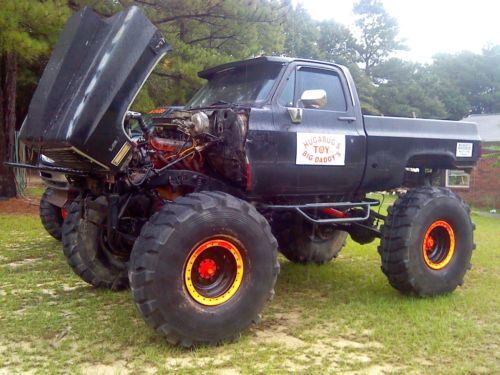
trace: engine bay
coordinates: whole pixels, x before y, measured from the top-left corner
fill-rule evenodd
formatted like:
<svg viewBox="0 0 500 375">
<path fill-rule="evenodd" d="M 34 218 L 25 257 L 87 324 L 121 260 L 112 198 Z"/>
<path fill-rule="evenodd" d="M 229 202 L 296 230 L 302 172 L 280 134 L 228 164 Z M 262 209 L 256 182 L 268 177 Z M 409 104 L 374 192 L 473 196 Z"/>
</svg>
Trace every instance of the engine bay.
<svg viewBox="0 0 500 375">
<path fill-rule="evenodd" d="M 238 187 L 245 187 L 247 180 L 247 162 L 245 152 L 245 143 L 248 127 L 249 109 L 239 108 L 226 108 L 222 109 L 196 110 L 180 110 L 169 113 L 164 116 L 156 116 L 151 119 L 152 123 L 147 129 L 143 126 L 143 135 L 136 140 L 136 152 L 129 165 L 130 172 L 143 174 L 147 171 L 153 171 L 157 173 L 168 169 L 177 170 L 187 170 L 202 173 L 208 176 L 222 180 Z M 130 129 L 130 124 L 126 123 L 133 118 L 126 120 L 125 126 Z M 136 115 L 133 119 L 139 119 Z"/>
</svg>

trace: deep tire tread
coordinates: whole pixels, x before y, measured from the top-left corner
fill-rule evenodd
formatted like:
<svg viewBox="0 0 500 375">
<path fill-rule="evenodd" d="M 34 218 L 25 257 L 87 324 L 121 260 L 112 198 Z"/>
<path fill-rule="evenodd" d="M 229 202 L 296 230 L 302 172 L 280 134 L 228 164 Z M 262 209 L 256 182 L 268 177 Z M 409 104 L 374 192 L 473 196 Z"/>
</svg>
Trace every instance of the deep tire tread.
<svg viewBox="0 0 500 375">
<path fill-rule="evenodd" d="M 117 291 L 128 288 L 128 280 L 126 271 L 117 272 L 116 270 L 110 270 L 106 278 L 99 277 L 93 270 L 97 260 L 91 261 L 84 261 L 81 255 L 81 251 L 83 251 L 82 245 L 78 239 L 78 232 L 81 207 L 81 197 L 77 197 L 72 203 L 68 209 L 68 215 L 63 226 L 63 234 L 62 238 L 64 254 L 69 265 L 72 269 L 81 279 L 97 288 L 104 288 Z"/>
<path fill-rule="evenodd" d="M 63 218 L 61 212 L 61 208 L 54 205 L 48 202 L 48 197 L 51 192 L 51 189 L 47 188 L 41 197 L 39 209 L 39 214 L 42 224 L 48 233 L 54 238 L 61 241 L 62 237 L 62 232 Z"/>
<path fill-rule="evenodd" d="M 381 236 L 381 242 L 378 248 L 382 263 L 381 268 L 384 273 L 393 287 L 401 292 L 424 296 L 433 294 L 422 290 L 418 286 L 414 277 L 411 277 L 409 255 L 409 245 L 408 241 L 412 228 L 412 222 L 419 210 L 423 207 L 432 199 L 440 197 L 449 197 L 457 200 L 464 210 L 470 214 L 470 209 L 461 198 L 449 189 L 437 187 L 419 187 L 408 191 L 407 193 L 399 197 L 392 207 L 388 208 L 388 215 L 383 226 Z M 470 215 L 469 220 L 472 230 L 475 228 L 470 220 Z"/>
<path fill-rule="evenodd" d="M 274 287 L 280 268 L 277 258 L 277 242 L 272 233 L 269 225 L 263 216 L 259 214 L 253 206 L 246 202 L 222 192 L 200 192 L 179 198 L 152 216 L 144 226 L 132 252 L 129 269 L 129 279 L 134 300 L 141 315 L 148 325 L 166 337 L 167 341 L 173 345 L 180 345 L 186 348 L 201 345 L 216 345 L 222 342 L 238 339 L 239 333 L 219 341 L 208 340 L 204 341 L 198 341 L 188 337 L 181 337 L 169 323 L 165 321 L 159 310 L 153 306 L 155 301 L 148 297 L 145 288 L 151 280 L 148 276 L 154 276 L 154 267 L 160 254 L 160 247 L 164 245 L 173 233 L 194 215 L 200 214 L 204 211 L 219 206 L 230 208 L 246 213 L 257 221 L 262 228 L 262 232 L 265 239 L 273 247 L 273 257 L 276 261 L 273 268 L 274 278 L 267 300 L 271 300 L 274 295 Z M 251 321 L 259 321 L 257 314 Z"/>
</svg>

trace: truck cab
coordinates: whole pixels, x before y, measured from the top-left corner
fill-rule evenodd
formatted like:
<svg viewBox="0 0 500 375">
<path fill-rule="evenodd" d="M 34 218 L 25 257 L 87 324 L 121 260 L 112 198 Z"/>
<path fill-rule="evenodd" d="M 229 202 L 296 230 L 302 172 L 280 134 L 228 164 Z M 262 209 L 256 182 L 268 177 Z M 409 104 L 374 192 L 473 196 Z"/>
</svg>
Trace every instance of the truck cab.
<svg viewBox="0 0 500 375">
<path fill-rule="evenodd" d="M 256 171 L 254 190 L 257 192 L 266 190 L 273 186 L 275 191 L 290 194 L 343 194 L 357 189 L 362 179 L 365 161 L 366 135 L 364 131 L 360 108 L 352 79 L 347 69 L 337 65 L 304 60 L 283 59 L 286 61 L 278 83 L 270 98 L 269 104 L 262 109 L 252 109 L 250 118 L 248 140 L 248 154 Z M 273 166 L 259 154 L 259 145 L 255 145 L 254 138 L 265 137 L 266 149 L 273 154 Z M 253 123 L 254 116 L 261 121 Z M 274 62 L 279 58 L 267 58 Z M 271 113 L 265 117 L 266 110 Z M 264 119 L 269 116 L 269 122 Z"/>
</svg>

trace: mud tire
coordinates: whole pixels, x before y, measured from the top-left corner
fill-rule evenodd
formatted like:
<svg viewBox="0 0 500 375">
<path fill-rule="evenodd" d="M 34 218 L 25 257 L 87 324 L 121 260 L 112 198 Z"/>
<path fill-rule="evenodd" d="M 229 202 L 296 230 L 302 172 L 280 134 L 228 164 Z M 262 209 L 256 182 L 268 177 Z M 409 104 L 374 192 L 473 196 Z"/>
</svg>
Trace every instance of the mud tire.
<svg viewBox="0 0 500 375">
<path fill-rule="evenodd" d="M 63 251 L 68 263 L 73 270 L 81 279 L 97 288 L 106 288 L 116 291 L 128 288 L 127 265 L 126 261 L 117 258 L 111 255 L 102 248 L 101 241 L 99 240 L 100 230 L 98 225 L 82 218 L 83 206 L 81 197 L 77 197 L 71 204 L 68 210 L 67 218 L 64 222 L 62 239 L 63 243 Z"/>
<path fill-rule="evenodd" d="M 393 206 L 389 208 L 388 215 L 382 230 L 381 244 L 378 248 L 382 262 L 382 270 L 394 288 L 406 294 L 412 294 L 420 296 L 432 296 L 450 293 L 463 283 L 464 276 L 471 265 L 470 263 L 472 252 L 475 247 L 473 240 L 474 225 L 471 221 L 469 208 L 460 197 L 448 189 L 436 187 L 420 187 L 410 190 L 396 201 Z M 426 232 L 434 222 L 440 220 L 448 222 L 454 233 L 455 249 L 449 262 L 443 269 L 431 269 L 424 259 L 423 244 Z"/>
<path fill-rule="evenodd" d="M 187 347 L 202 345 L 215 345 L 221 342 L 236 340 L 244 329 L 260 320 L 260 314 L 265 304 L 274 294 L 274 287 L 279 270 L 279 264 L 277 260 L 277 243 L 265 218 L 257 212 L 253 206 L 228 194 L 217 192 L 202 192 L 188 195 L 166 205 L 145 224 L 132 250 L 129 269 L 129 278 L 134 300 L 141 315 L 148 325 L 164 336 L 172 344 Z M 244 264 L 244 271 L 242 281 L 235 294 L 224 303 L 214 306 L 206 306 L 195 301 L 189 293 L 184 278 L 186 262 L 195 247 L 207 239 L 220 237 L 231 239 L 239 244 Z"/>
<path fill-rule="evenodd" d="M 64 219 L 61 212 L 61 208 L 52 204 L 47 201 L 48 197 L 52 192 L 51 188 L 47 188 L 41 197 L 39 209 L 39 214 L 42 224 L 48 233 L 54 238 L 61 241 L 62 237 L 62 227 Z"/>
<path fill-rule="evenodd" d="M 300 217 L 294 221 L 293 219 L 286 223 L 280 223 L 280 228 L 276 236 L 278 240 L 279 248 L 280 252 L 289 260 L 294 263 L 301 264 L 315 264 L 322 265 L 327 263 L 336 258 L 346 243 L 348 233 L 340 230 L 334 230 L 327 237 L 318 235 L 312 225 L 305 223 Z"/>
</svg>

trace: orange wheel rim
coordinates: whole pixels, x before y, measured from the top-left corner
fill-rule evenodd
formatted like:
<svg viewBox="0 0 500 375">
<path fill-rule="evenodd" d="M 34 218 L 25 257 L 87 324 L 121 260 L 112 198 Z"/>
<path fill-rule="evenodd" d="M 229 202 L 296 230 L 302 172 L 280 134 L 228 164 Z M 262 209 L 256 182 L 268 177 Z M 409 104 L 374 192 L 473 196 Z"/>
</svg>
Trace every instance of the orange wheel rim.
<svg viewBox="0 0 500 375">
<path fill-rule="evenodd" d="M 184 277 L 185 285 L 190 296 L 197 302 L 203 305 L 210 306 L 216 306 L 224 303 L 233 297 L 240 287 L 243 278 L 244 268 L 242 255 L 238 248 L 232 243 L 223 239 L 212 239 L 203 242 L 192 251 L 186 263 L 184 271 Z"/>
<path fill-rule="evenodd" d="M 434 270 L 439 270 L 444 268 L 450 263 L 455 251 L 455 237 L 453 229 L 449 223 L 443 220 L 438 220 L 431 224 L 427 230 L 424 237 L 422 247 L 424 260 L 428 267 Z"/>
</svg>

